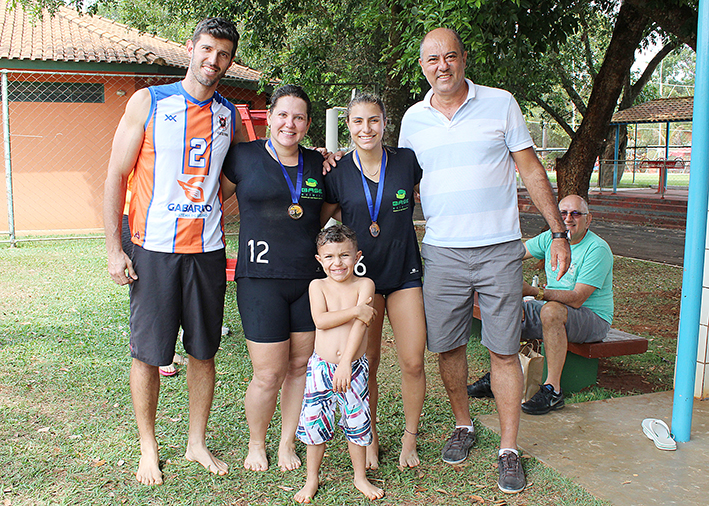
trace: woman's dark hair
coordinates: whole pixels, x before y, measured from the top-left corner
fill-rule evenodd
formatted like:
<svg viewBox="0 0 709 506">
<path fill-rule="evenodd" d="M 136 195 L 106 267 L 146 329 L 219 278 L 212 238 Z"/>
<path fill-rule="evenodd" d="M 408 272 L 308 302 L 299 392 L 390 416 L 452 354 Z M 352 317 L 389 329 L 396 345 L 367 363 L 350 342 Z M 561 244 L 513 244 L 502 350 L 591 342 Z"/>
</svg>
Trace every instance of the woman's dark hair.
<svg viewBox="0 0 709 506">
<path fill-rule="evenodd" d="M 379 96 L 373 94 L 367 93 L 358 93 L 349 103 L 347 109 L 347 120 L 349 121 L 350 116 L 352 108 L 356 105 L 364 103 L 369 104 L 373 104 L 378 106 L 382 114 L 384 120 L 386 121 L 386 113 L 385 106 L 382 100 Z"/>
<path fill-rule="evenodd" d="M 302 99 L 306 104 L 306 108 L 307 118 L 310 119 L 312 115 L 312 105 L 309 97 L 302 87 L 291 84 L 287 84 L 276 89 L 271 96 L 269 102 L 269 111 L 274 107 L 279 99 L 283 97 L 290 96 Z"/>
</svg>

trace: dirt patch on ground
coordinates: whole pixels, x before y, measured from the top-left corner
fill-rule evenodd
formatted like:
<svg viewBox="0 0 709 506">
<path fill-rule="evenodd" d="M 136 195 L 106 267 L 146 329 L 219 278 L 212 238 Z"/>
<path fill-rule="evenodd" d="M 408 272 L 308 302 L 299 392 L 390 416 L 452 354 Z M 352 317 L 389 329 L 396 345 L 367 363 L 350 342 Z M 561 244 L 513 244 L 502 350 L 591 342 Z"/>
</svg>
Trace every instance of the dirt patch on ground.
<svg viewBox="0 0 709 506">
<path fill-rule="evenodd" d="M 672 272 L 674 286 L 664 287 L 655 291 L 639 290 L 628 290 L 617 298 L 614 326 L 624 331 L 647 337 L 649 341 L 648 352 L 642 355 L 625 357 L 621 360 L 615 359 L 603 359 L 599 360 L 598 386 L 625 394 L 649 393 L 670 388 L 673 369 L 679 318 L 681 292 L 679 274 Z M 635 273 L 623 273 L 622 268 L 614 271 L 622 279 L 623 275 L 633 277 Z"/>
<path fill-rule="evenodd" d="M 600 387 L 620 392 L 624 394 L 641 393 L 650 393 L 655 391 L 655 385 L 643 377 L 643 375 L 632 373 L 626 369 L 616 366 L 608 360 L 599 360 L 598 378 L 597 385 Z"/>
</svg>

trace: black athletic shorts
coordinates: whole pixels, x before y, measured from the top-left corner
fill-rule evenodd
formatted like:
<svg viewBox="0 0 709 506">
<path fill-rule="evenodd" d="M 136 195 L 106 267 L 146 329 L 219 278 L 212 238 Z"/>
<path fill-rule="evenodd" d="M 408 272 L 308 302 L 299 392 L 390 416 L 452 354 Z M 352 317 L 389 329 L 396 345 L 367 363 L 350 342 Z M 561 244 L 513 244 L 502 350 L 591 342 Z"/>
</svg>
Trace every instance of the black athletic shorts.
<svg viewBox="0 0 709 506">
<path fill-rule="evenodd" d="M 265 343 L 282 342 L 289 340 L 290 333 L 299 332 L 313 332 L 315 328 L 310 309 L 308 288 L 311 280 L 303 280 L 239 277 L 237 281 L 237 303 L 246 339 L 255 342 Z"/>
<path fill-rule="evenodd" d="M 172 363 L 179 326 L 184 329 L 183 344 L 186 352 L 200 361 L 214 357 L 220 345 L 226 283 L 226 260 L 224 248 L 210 253 L 184 254 L 152 252 L 134 245 L 132 261 L 139 279 L 130 285 L 130 336 L 131 356 L 150 365 L 163 366 Z"/>
<path fill-rule="evenodd" d="M 420 278 L 416 280 L 408 281 L 404 283 L 398 287 L 393 289 L 382 289 L 384 290 L 375 289 L 375 293 L 386 297 L 395 292 L 401 290 L 412 288 L 422 287 L 423 284 Z"/>
</svg>

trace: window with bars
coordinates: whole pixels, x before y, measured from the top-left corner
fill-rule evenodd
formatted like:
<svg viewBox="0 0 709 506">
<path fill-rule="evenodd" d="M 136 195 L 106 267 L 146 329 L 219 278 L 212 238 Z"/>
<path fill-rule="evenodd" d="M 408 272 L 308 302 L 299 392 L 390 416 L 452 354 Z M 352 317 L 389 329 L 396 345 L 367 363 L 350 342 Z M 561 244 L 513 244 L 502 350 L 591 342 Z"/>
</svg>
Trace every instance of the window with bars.
<svg viewBox="0 0 709 506">
<path fill-rule="evenodd" d="M 10 81 L 8 84 L 8 93 L 10 102 L 77 103 L 105 103 L 104 85 L 100 83 L 79 83 L 57 82 L 44 82 Z"/>
</svg>

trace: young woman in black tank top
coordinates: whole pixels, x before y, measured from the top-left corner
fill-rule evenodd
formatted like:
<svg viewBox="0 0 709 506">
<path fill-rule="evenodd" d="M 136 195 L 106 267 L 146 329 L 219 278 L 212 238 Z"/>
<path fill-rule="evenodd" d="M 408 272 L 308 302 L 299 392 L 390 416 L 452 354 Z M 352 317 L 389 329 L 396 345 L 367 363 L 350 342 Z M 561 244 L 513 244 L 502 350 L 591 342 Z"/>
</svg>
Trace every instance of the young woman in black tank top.
<svg viewBox="0 0 709 506">
<path fill-rule="evenodd" d="M 426 331 L 421 283 L 421 263 L 417 241 L 412 219 L 414 202 L 413 197 L 414 189 L 421 177 L 421 169 L 412 150 L 383 147 L 382 137 L 386 123 L 384 106 L 380 99 L 371 95 L 358 95 L 349 103 L 347 124 L 356 149 L 340 160 L 336 169 L 326 176 L 327 201 L 323 210 L 324 214 L 335 212 L 340 206 L 343 223 L 356 231 L 363 258 L 355 270 L 356 274 L 371 277 L 377 286 L 374 304 L 378 316 L 368 329 L 368 347 L 366 353 L 370 366 L 369 388 L 372 417 L 373 443 L 367 449 L 367 468 L 376 469 L 378 465 L 378 438 L 376 428 L 378 387 L 376 375 L 380 360 L 382 327 L 385 310 L 393 329 L 402 376 L 402 395 L 406 422 L 402 438 L 402 450 L 398 462 L 403 467 L 414 467 L 420 463 L 416 448 L 416 437 L 426 389 L 424 358 Z"/>
</svg>

